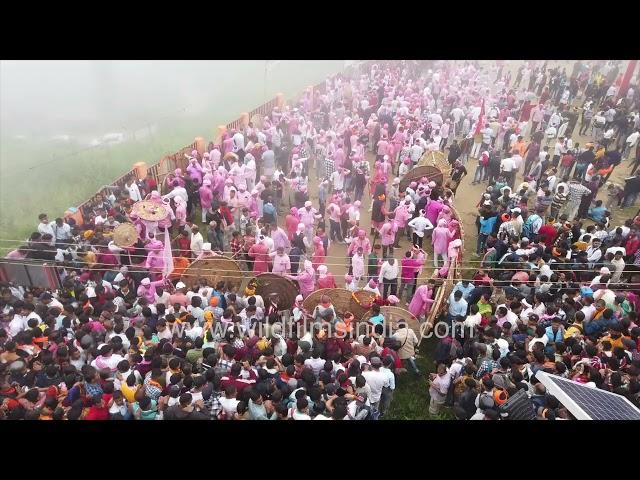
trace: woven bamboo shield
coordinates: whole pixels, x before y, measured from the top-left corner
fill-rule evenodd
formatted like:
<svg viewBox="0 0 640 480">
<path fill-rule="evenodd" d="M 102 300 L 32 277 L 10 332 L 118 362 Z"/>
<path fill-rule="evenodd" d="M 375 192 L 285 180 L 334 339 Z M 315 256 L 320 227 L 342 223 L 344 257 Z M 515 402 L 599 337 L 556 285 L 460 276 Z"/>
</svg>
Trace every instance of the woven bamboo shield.
<svg viewBox="0 0 640 480">
<path fill-rule="evenodd" d="M 404 191 L 409 185 L 413 181 L 419 182 L 422 177 L 427 177 L 431 181 L 440 182 L 442 183 L 444 178 L 442 172 L 438 167 L 430 166 L 419 166 L 421 167 L 416 167 L 411 170 L 401 179 L 399 187 L 400 191 Z"/>
<path fill-rule="evenodd" d="M 407 326 L 413 330 L 418 338 L 419 340 L 421 337 L 421 326 L 417 318 L 407 310 L 396 306 L 384 306 L 380 307 L 380 313 L 384 316 L 386 324 L 391 326 L 393 330 L 397 329 L 398 323 L 403 320 L 407 325 Z M 361 319 L 364 321 L 368 320 L 371 316 L 371 312 L 369 312 Z"/>
<path fill-rule="evenodd" d="M 244 274 L 237 262 L 233 259 L 225 256 L 214 256 L 216 257 L 205 258 L 193 261 L 185 270 L 182 276 L 181 280 L 189 287 L 197 283 L 200 278 L 205 278 L 212 287 L 220 281 L 229 282 L 238 288 L 241 286 Z"/>
<path fill-rule="evenodd" d="M 303 306 L 304 308 L 309 314 L 312 313 L 314 309 L 320 302 L 322 295 L 329 295 L 331 298 L 331 292 L 335 289 L 329 288 L 320 289 L 316 290 L 304 299 Z"/>
<path fill-rule="evenodd" d="M 137 242 L 138 238 L 138 233 L 135 227 L 132 223 L 122 223 L 115 228 L 113 235 L 114 243 L 118 246 L 123 248 L 132 246 Z"/>
<path fill-rule="evenodd" d="M 376 297 L 375 293 L 369 291 L 363 290 L 358 290 L 352 294 L 350 301 L 351 305 L 351 311 L 356 319 L 362 319 L 371 308 L 373 304 Z"/>
<path fill-rule="evenodd" d="M 132 208 L 132 212 L 140 218 L 147 221 L 159 221 L 164 219 L 169 216 L 169 212 L 164 205 L 159 205 L 149 200 L 142 200 L 134 204 Z"/>
<path fill-rule="evenodd" d="M 330 289 L 322 289 L 315 291 L 304 300 L 304 307 L 310 314 L 320 302 L 321 295 L 328 295 L 338 315 L 342 316 L 346 312 L 351 312 L 357 320 L 367 311 L 361 307 L 353 300 L 352 293 L 350 290 L 342 288 L 334 288 Z"/>
<path fill-rule="evenodd" d="M 416 165 L 417 167 L 424 166 L 436 166 L 440 168 L 443 166 L 450 167 L 445 157 L 444 152 L 436 151 L 425 152 Z"/>
<path fill-rule="evenodd" d="M 293 307 L 296 297 L 299 293 L 299 288 L 298 283 L 279 275 L 271 273 L 263 273 L 254 278 L 257 284 L 256 294 L 261 295 L 266 304 L 270 295 L 274 293 L 279 296 L 278 306 L 279 310 L 287 310 Z"/>
</svg>

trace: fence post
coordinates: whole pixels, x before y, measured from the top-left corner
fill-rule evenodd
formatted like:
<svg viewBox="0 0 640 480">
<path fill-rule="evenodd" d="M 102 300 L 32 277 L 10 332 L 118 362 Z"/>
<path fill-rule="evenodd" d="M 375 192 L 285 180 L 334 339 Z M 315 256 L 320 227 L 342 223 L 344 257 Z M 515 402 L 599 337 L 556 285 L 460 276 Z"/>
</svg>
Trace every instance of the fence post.
<svg viewBox="0 0 640 480">
<path fill-rule="evenodd" d="M 200 137 L 196 137 L 195 139 L 196 149 L 201 157 L 205 151 L 205 142 L 204 138 Z"/>
<path fill-rule="evenodd" d="M 147 175 L 147 166 L 146 162 L 138 162 L 133 165 L 133 169 L 135 170 L 136 174 L 138 180 L 143 180 Z"/>
<path fill-rule="evenodd" d="M 228 128 L 224 125 L 219 125 L 217 128 L 217 133 L 214 140 L 214 144 L 221 145 L 222 141 L 223 138 Z"/>
<path fill-rule="evenodd" d="M 240 118 L 240 126 L 243 128 L 247 126 L 250 120 L 248 112 L 242 112 Z"/>
</svg>

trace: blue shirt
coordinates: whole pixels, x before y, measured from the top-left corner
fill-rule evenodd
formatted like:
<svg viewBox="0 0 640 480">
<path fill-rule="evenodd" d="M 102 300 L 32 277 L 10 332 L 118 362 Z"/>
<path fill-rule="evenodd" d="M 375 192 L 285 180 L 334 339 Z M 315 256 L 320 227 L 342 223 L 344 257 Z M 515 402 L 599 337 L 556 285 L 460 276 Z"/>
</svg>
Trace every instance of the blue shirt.
<svg viewBox="0 0 640 480">
<path fill-rule="evenodd" d="M 462 282 L 458 282 L 455 286 L 452 292 L 453 293 L 455 293 L 455 291 L 461 291 L 463 295 L 463 300 L 468 300 L 469 294 L 474 290 L 475 286 L 470 282 L 468 284 L 466 288 L 463 286 Z"/>
<path fill-rule="evenodd" d="M 382 324 L 384 321 L 384 317 L 382 314 L 378 314 L 380 315 L 370 317 L 368 321 L 375 325 Z"/>
<path fill-rule="evenodd" d="M 605 216 L 606 208 L 601 206 L 602 207 L 595 207 L 591 208 L 588 212 L 590 217 L 599 222 L 603 221 Z"/>
<path fill-rule="evenodd" d="M 493 230 L 495 224 L 497 220 L 497 216 L 496 216 L 485 219 L 480 219 L 480 233 L 486 235 L 490 235 Z"/>
</svg>

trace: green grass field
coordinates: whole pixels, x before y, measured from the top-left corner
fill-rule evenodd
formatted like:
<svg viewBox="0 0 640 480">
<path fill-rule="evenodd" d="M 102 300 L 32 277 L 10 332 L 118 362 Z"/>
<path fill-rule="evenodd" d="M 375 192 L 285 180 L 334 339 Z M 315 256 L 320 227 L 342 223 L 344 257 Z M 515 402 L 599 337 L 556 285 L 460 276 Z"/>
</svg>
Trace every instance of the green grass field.
<svg viewBox="0 0 640 480">
<path fill-rule="evenodd" d="M 420 353 L 416 360 L 421 373 L 419 377 L 409 372 L 403 373 L 396 376 L 396 388 L 393 399 L 388 412 L 384 415 L 383 420 L 450 420 L 455 418 L 448 408 L 443 407 L 440 414 L 435 417 L 431 416 L 428 411 L 429 402 L 428 383 L 429 373 L 435 372 L 435 367 L 432 355 L 436 345 L 436 339 L 427 339 L 421 344 Z"/>
</svg>

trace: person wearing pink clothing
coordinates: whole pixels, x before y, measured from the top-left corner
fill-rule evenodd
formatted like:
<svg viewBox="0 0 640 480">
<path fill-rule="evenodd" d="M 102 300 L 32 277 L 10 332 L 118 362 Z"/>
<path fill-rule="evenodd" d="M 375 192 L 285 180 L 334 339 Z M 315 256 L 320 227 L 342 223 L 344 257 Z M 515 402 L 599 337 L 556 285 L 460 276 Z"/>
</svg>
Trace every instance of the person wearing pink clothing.
<svg viewBox="0 0 640 480">
<path fill-rule="evenodd" d="M 439 267 L 438 258 L 441 257 L 443 261 L 443 265 L 447 266 L 447 255 L 449 243 L 453 238 L 453 233 L 448 229 L 446 220 L 441 219 L 438 223 L 438 226 L 433 230 L 432 237 L 432 243 L 434 251 L 434 265 L 437 269 Z"/>
<path fill-rule="evenodd" d="M 312 208 L 312 201 L 306 201 L 303 208 L 298 211 L 300 219 L 300 223 L 305 224 L 305 235 L 309 241 L 311 241 L 315 220 L 321 218 L 321 215 L 318 214 L 316 209 Z"/>
<path fill-rule="evenodd" d="M 330 228 L 330 237 L 332 241 L 344 242 L 341 230 L 341 214 L 342 212 L 340 207 L 337 202 L 340 202 L 333 197 L 331 201 L 326 210 L 329 214 Z"/>
<path fill-rule="evenodd" d="M 406 200 L 402 201 L 396 208 L 394 211 L 394 219 L 398 227 L 396 234 L 396 239 L 393 247 L 399 248 L 399 241 L 402 234 L 405 230 L 409 220 L 411 216 L 409 212 L 409 207 L 412 201 L 407 197 Z"/>
<path fill-rule="evenodd" d="M 199 193 L 201 208 L 201 212 L 202 222 L 205 223 L 207 211 L 211 209 L 213 198 L 213 191 L 211 188 L 211 181 L 205 178 L 202 185 L 199 189 Z"/>
<path fill-rule="evenodd" d="M 321 288 L 337 288 L 334 276 L 328 270 L 327 265 L 321 265 L 317 267 L 318 276 L 316 288 L 320 289 Z"/>
<path fill-rule="evenodd" d="M 392 257 L 393 253 L 393 246 L 395 242 L 396 234 L 398 227 L 394 220 L 393 215 L 390 215 L 389 217 L 382 226 L 380 230 L 382 249 L 382 257 L 387 259 L 387 251 Z"/>
<path fill-rule="evenodd" d="M 313 240 L 314 251 L 312 258 L 312 265 L 314 269 L 317 269 L 320 265 L 325 263 L 326 259 L 326 253 L 323 244 L 322 240 L 319 236 L 315 236 Z"/>
<path fill-rule="evenodd" d="M 187 204 L 182 197 L 176 196 L 174 200 L 176 206 L 175 213 L 176 220 L 179 226 L 182 227 L 186 224 L 187 216 Z M 203 220 L 203 224 L 206 220 L 206 216 Z"/>
<path fill-rule="evenodd" d="M 291 244 L 287 234 L 282 228 L 274 225 L 272 228 L 270 235 L 273 242 L 273 248 L 277 250 L 277 249 L 281 248 L 285 251 L 287 251 L 291 248 Z"/>
<path fill-rule="evenodd" d="M 401 261 L 401 279 L 397 297 L 401 299 L 405 289 L 407 289 L 407 300 L 411 299 L 413 297 L 416 286 L 416 273 L 424 263 L 424 260 L 419 258 L 414 258 L 411 251 L 407 251 L 404 258 Z"/>
<path fill-rule="evenodd" d="M 289 256 L 284 252 L 284 248 L 280 247 L 276 251 L 269 254 L 272 258 L 272 273 L 280 275 L 285 275 L 291 272 L 291 265 Z"/>
<path fill-rule="evenodd" d="M 333 156 L 333 158 L 335 165 L 336 169 L 341 168 L 342 168 L 345 162 L 345 154 L 343 149 L 341 145 L 335 152 Z"/>
<path fill-rule="evenodd" d="M 289 214 L 285 217 L 285 224 L 289 240 L 292 240 L 296 232 L 298 224 L 301 222 L 298 215 L 298 210 L 296 207 L 292 207 Z"/>
<path fill-rule="evenodd" d="M 371 245 L 370 238 L 366 237 L 366 233 L 364 230 L 360 229 L 357 236 L 351 243 L 349 246 L 347 253 L 350 256 L 356 252 L 358 248 L 362 248 L 364 256 L 371 254 Z"/>
<path fill-rule="evenodd" d="M 438 216 L 440 212 L 444 206 L 442 202 L 438 200 L 437 196 L 434 198 L 432 195 L 431 199 L 426 208 L 426 218 L 434 225 L 438 223 Z"/>
<path fill-rule="evenodd" d="M 431 297 L 433 292 L 428 284 L 423 284 L 417 288 L 415 293 L 408 307 L 408 311 L 414 315 L 418 320 L 423 315 L 427 316 L 434 301 Z"/>
<path fill-rule="evenodd" d="M 304 266 L 304 270 L 300 273 L 296 275 L 287 275 L 285 277 L 298 282 L 300 289 L 301 295 L 305 298 L 315 290 L 315 271 L 311 261 L 305 259 Z"/>
<path fill-rule="evenodd" d="M 203 168 L 198 162 L 196 158 L 191 158 L 189 166 L 187 168 L 187 172 L 192 180 L 198 184 L 198 185 L 202 184 L 203 174 Z"/>
<path fill-rule="evenodd" d="M 253 264 L 253 273 L 256 274 L 264 273 L 269 271 L 269 260 L 270 260 L 268 248 L 265 244 L 261 242 L 257 242 L 248 250 L 248 255 L 254 259 Z"/>
<path fill-rule="evenodd" d="M 138 297 L 143 297 L 147 300 L 149 304 L 154 304 L 156 295 L 156 287 L 161 286 L 165 284 L 165 280 L 153 281 L 153 282 L 148 278 L 144 278 L 141 282 L 138 288 L 136 293 Z"/>
</svg>

